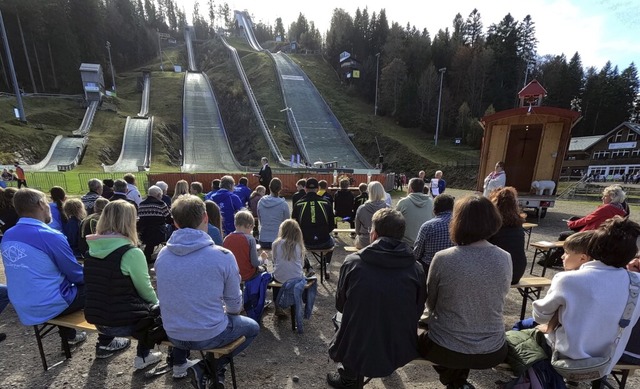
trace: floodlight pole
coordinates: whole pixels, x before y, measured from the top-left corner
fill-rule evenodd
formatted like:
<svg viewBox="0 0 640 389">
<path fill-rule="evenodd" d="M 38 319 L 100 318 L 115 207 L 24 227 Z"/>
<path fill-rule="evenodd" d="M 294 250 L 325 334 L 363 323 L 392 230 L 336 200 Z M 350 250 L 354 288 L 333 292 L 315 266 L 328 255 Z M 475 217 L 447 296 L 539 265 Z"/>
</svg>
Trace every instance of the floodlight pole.
<svg viewBox="0 0 640 389">
<path fill-rule="evenodd" d="M 377 61 L 376 59 L 376 80 L 375 95 L 374 112 L 374 116 L 378 115 L 377 114 L 378 104 L 378 86 L 379 70 L 379 66 L 380 52 L 376 54 Z"/>
<path fill-rule="evenodd" d="M 438 105 L 437 120 L 435 136 L 435 146 L 439 145 L 438 144 L 438 138 L 439 130 L 440 118 L 441 104 L 442 88 L 443 80 L 443 76 L 446 71 L 446 67 L 444 68 L 439 69 L 440 77 L 440 87 Z"/>
<path fill-rule="evenodd" d="M 109 60 L 112 78 L 112 89 L 115 93 L 116 89 L 115 76 L 114 72 L 114 68 L 112 63 L 111 50 L 111 45 L 109 41 L 106 42 L 106 47 L 108 51 Z"/>
<path fill-rule="evenodd" d="M 0 24 L 4 45 L 5 51 L 7 58 L 12 80 L 13 87 L 15 92 L 18 106 L 18 114 L 20 122 L 27 122 L 25 115 L 24 108 L 22 100 L 21 92 L 18 84 L 10 48 L 7 36 L 3 19 L 2 13 L 0 10 Z"/>
</svg>

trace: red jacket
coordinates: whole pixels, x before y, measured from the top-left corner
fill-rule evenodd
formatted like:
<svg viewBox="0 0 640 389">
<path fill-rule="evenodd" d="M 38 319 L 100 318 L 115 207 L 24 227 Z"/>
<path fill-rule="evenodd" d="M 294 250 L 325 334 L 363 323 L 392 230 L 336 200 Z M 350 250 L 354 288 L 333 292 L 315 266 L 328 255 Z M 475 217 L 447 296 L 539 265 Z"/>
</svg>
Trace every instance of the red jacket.
<svg viewBox="0 0 640 389">
<path fill-rule="evenodd" d="M 585 231 L 597 229 L 604 221 L 617 215 L 624 217 L 627 213 L 618 205 L 610 204 L 606 204 L 600 206 L 594 211 L 588 215 L 577 220 L 568 222 L 568 227 L 573 230 L 579 229 L 581 231 Z"/>
</svg>

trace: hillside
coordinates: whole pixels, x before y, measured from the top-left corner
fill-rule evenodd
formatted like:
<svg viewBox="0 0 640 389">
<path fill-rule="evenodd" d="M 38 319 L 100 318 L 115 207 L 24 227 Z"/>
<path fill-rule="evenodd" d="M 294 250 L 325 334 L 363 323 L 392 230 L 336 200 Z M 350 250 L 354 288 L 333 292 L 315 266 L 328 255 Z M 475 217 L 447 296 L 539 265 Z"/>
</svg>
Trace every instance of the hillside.
<svg viewBox="0 0 640 389">
<path fill-rule="evenodd" d="M 400 127 L 389 118 L 374 116 L 372 106 L 353 96 L 348 85 L 341 84 L 332 68 L 319 55 L 291 56 L 307 73 L 353 140 L 354 144 L 371 164 L 378 162 L 378 144 L 383 155 L 385 170 L 414 175 L 420 170 L 432 171 L 442 169 L 450 186 L 469 188 L 475 184 L 476 167 L 455 167 L 462 164 L 475 164 L 479 151 L 456 145 L 449 139 L 441 139 L 437 149 L 428 135 L 417 129 Z M 170 71 L 160 72 L 157 59 L 140 67 L 124 72 L 117 72 L 118 96 L 107 99 L 96 115 L 90 134 L 90 140 L 83 159 L 74 172 L 101 172 L 101 164 L 111 165 L 119 156 L 126 116 L 136 114 L 139 110 L 141 94 L 137 88 L 137 81 L 143 68 L 152 68 L 150 113 L 155 119 L 151 171 L 179 171 L 182 127 L 182 87 L 184 74 L 178 74 Z M 215 39 L 196 45 L 199 68 L 205 70 L 210 79 L 220 106 L 220 111 L 235 155 L 244 166 L 257 166 L 260 156 L 269 155 L 269 150 L 250 108 L 243 86 L 227 50 L 219 40 Z M 27 164 L 35 163 L 45 156 L 54 137 L 60 134 L 68 135 L 78 127 L 84 113 L 80 99 L 25 98 L 28 125 L 13 119 L 0 120 L 0 134 L 4 141 L 0 149 L 0 158 L 6 162 L 16 158 Z M 277 81 L 273 62 L 267 54 L 253 52 L 242 39 L 231 38 L 230 43 L 236 47 L 259 104 L 284 156 L 295 153 L 295 147 L 285 121 L 284 106 Z M 184 47 L 176 47 L 163 53 L 175 64 L 184 64 Z M 12 117 L 13 98 L 1 97 L 0 110 L 4 118 Z M 170 67 L 165 58 L 165 71 Z"/>
</svg>

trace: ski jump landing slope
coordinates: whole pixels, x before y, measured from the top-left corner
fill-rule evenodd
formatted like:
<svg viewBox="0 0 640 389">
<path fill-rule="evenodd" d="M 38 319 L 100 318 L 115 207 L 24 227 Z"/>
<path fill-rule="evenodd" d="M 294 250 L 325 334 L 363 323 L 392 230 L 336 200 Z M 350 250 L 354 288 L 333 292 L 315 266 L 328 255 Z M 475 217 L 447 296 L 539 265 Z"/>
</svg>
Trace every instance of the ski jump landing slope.
<svg viewBox="0 0 640 389">
<path fill-rule="evenodd" d="M 144 171 L 150 166 L 153 118 L 148 116 L 150 84 L 150 74 L 147 72 L 143 72 L 143 89 L 141 107 L 140 112 L 136 118 L 127 117 L 124 131 L 123 142 L 120 155 L 117 161 L 112 165 L 103 167 L 105 172 L 125 172 Z"/>
<path fill-rule="evenodd" d="M 292 61 L 286 54 L 280 52 L 273 55 L 285 103 L 288 108 L 288 115 L 289 123 L 299 135 L 307 154 L 307 162 L 312 163 L 318 161 L 337 161 L 339 166 L 344 166 L 355 169 L 370 169 L 371 167 L 351 142 L 345 131 L 316 88 L 299 66 Z"/>
<path fill-rule="evenodd" d="M 244 171 L 233 155 L 222 121 L 213 90 L 208 79 L 204 73 L 197 71 L 194 56 L 191 39 L 191 28 L 185 28 L 185 37 L 189 61 L 189 72 L 185 75 L 183 97 L 183 158 L 182 171 L 189 172 L 233 172 Z"/>
<path fill-rule="evenodd" d="M 78 164 L 87 141 L 86 135 L 88 134 L 99 103 L 98 101 L 93 101 L 87 108 L 82 122 L 79 128 L 73 132 L 74 136 L 66 137 L 60 135 L 55 138 L 45 158 L 41 161 L 33 165 L 26 167 L 27 170 L 34 171 L 63 171 L 70 170 Z"/>
<path fill-rule="evenodd" d="M 370 169 L 371 167 L 354 146 L 341 125 L 313 84 L 299 66 L 283 53 L 272 54 L 275 63 L 287 111 L 288 122 L 295 140 L 301 153 L 309 163 L 320 161 L 337 161 L 339 166 L 344 166 L 355 169 Z M 253 24 L 246 12 L 236 12 L 236 19 L 243 30 L 249 44 L 253 49 L 259 51 L 263 51 L 253 32 Z"/>
</svg>

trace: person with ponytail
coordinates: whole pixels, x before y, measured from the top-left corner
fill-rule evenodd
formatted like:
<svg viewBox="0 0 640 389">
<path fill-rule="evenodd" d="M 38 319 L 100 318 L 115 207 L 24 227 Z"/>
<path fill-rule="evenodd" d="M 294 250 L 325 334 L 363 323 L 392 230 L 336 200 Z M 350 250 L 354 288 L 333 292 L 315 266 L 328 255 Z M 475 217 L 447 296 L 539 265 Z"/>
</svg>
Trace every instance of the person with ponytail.
<svg viewBox="0 0 640 389">
<path fill-rule="evenodd" d="M 66 199 L 66 193 L 63 187 L 55 186 L 50 189 L 50 196 L 52 201 L 49 205 L 51 210 L 52 217 L 49 226 L 54 229 L 62 232 L 64 226 L 67 222 L 67 217 L 64 211 L 63 206 Z"/>
</svg>

